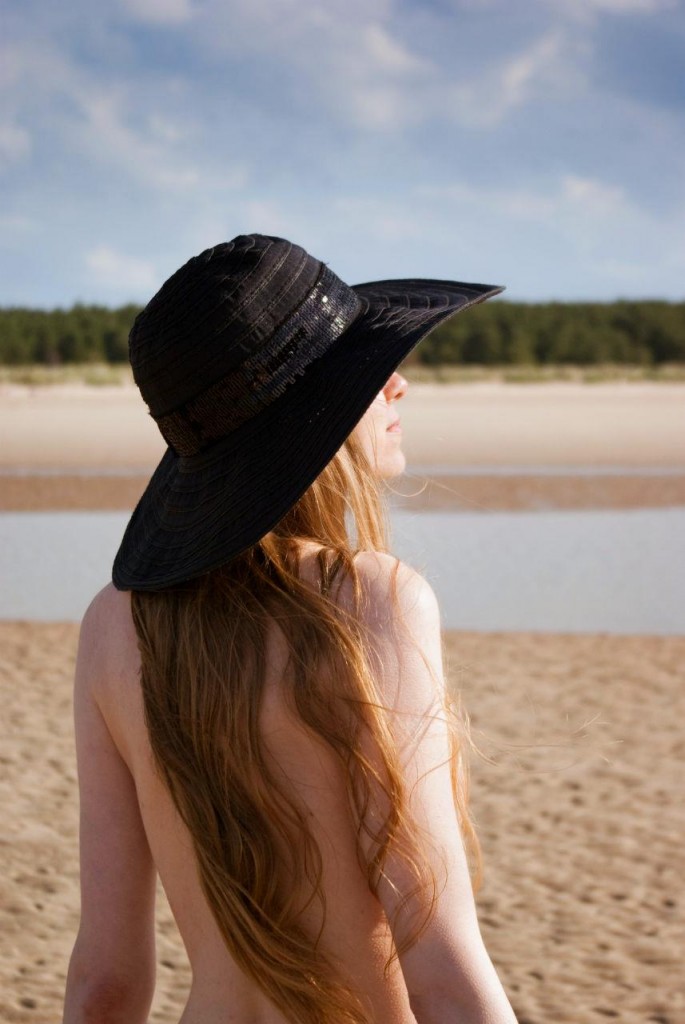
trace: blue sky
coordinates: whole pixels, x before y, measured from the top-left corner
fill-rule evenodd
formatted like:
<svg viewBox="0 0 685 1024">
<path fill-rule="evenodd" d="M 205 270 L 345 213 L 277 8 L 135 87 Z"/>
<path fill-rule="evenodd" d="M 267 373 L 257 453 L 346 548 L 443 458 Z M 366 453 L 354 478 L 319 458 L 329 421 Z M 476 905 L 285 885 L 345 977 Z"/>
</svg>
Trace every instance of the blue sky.
<svg viewBox="0 0 685 1024">
<path fill-rule="evenodd" d="M 506 284 L 510 300 L 685 297 L 685 3 L 680 0 L 244 0 L 69 0 L 61 5 L 35 0 L 2 0 L 0 148 L 0 304 L 40 306 L 146 301 L 168 275 L 195 252 L 245 231 L 282 235 L 305 246 L 350 283 L 396 276 L 426 276 Z"/>
</svg>

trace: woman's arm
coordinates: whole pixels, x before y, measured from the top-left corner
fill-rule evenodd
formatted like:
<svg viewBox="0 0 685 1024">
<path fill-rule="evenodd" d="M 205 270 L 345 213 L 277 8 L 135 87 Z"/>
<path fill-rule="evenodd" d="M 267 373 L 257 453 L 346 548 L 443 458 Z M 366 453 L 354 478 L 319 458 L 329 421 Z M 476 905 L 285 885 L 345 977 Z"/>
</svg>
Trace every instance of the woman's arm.
<svg viewBox="0 0 685 1024">
<path fill-rule="evenodd" d="M 107 620 L 100 595 L 87 612 L 82 625 L 76 669 L 74 699 L 76 743 L 80 799 L 80 852 L 81 912 L 80 927 L 70 962 L 65 999 L 64 1024 L 82 1024 L 96 1020 L 100 1024 L 137 1024 L 146 1021 L 154 989 L 155 959 L 154 930 L 155 870 L 140 815 L 134 782 L 112 739 L 96 699 L 97 689 L 114 667 L 107 653 Z"/>
<path fill-rule="evenodd" d="M 439 610 L 433 590 L 419 574 L 402 565 L 397 578 L 398 608 L 389 599 L 393 560 L 381 555 L 374 566 L 366 566 L 372 577 L 370 611 L 382 702 L 394 709 L 391 718 L 400 753 L 411 814 L 430 839 L 428 860 L 437 882 L 436 904 L 429 926 L 414 945 L 399 957 L 417 1024 L 515 1024 L 515 1016 L 482 941 L 462 837 L 453 800 L 450 767 L 449 729 L 443 707 L 444 685 Z M 415 881 L 400 858 L 389 857 L 379 892 L 398 947 L 425 913 L 426 902 L 418 897 L 404 906 L 402 899 Z M 407 630 L 419 642 L 425 661 L 407 634 Z"/>
</svg>

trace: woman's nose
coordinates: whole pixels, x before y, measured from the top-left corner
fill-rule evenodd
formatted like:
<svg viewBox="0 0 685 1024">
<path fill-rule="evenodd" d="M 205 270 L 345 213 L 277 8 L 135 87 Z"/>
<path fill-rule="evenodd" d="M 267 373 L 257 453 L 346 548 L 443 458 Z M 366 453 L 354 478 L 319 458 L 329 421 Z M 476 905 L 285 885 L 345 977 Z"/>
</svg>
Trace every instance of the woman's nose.
<svg viewBox="0 0 685 1024">
<path fill-rule="evenodd" d="M 408 381 L 396 370 L 388 380 L 383 389 L 384 394 L 387 402 L 391 402 L 402 398 L 406 393 L 408 389 Z"/>
</svg>

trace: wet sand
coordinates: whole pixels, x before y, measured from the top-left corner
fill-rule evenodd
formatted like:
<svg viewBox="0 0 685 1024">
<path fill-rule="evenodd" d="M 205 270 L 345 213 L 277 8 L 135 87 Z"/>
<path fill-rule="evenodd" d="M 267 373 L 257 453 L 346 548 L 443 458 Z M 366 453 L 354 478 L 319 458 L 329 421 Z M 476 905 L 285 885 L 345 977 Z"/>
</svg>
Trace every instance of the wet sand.
<svg viewBox="0 0 685 1024">
<path fill-rule="evenodd" d="M 682 800 L 685 638 L 454 633 L 447 635 L 449 677 L 461 690 L 472 717 L 474 740 L 496 763 L 473 760 L 473 806 L 483 846 L 486 879 L 478 901 L 484 937 L 522 1024 L 599 1024 L 603 1022 L 680 1024 L 685 1015 L 685 987 L 682 971 L 685 925 L 682 893 L 684 808 Z M 1 623 L 0 642 L 3 653 L 3 772 L 0 787 L 4 811 L 0 914 L 0 1019 L 9 1023 L 59 1020 L 67 961 L 78 923 L 77 799 L 71 715 L 71 681 L 78 634 L 74 624 Z M 179 1018 L 190 979 L 186 959 L 166 903 L 160 898 L 158 932 L 158 986 L 151 1022 L 170 1024 Z"/>
<path fill-rule="evenodd" d="M 445 475 L 433 476 L 410 472 L 392 484 L 389 496 L 394 505 L 416 511 L 437 510 L 491 511 L 504 510 L 634 508 L 685 506 L 685 472 L 664 476 L 574 476 L 561 474 L 547 477 L 530 475 L 494 476 Z M 150 477 L 141 475 L 94 476 L 60 475 L 53 476 L 0 476 L 0 511 L 95 510 L 130 510 L 135 506 Z"/>
</svg>

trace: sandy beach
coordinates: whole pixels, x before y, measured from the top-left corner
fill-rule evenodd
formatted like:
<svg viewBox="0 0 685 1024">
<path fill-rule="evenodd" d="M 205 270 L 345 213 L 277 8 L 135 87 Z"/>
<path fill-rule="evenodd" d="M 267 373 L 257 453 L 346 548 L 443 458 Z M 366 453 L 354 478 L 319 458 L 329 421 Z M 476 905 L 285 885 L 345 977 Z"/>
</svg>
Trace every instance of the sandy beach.
<svg viewBox="0 0 685 1024">
<path fill-rule="evenodd" d="M 409 392 L 398 405 L 404 432 L 404 448 L 410 465 L 527 465 L 660 466 L 685 465 L 685 384 L 653 383 L 619 383 L 588 385 L 564 382 L 529 384 L 485 383 L 464 384 L 410 384 Z M 67 386 L 33 387 L 5 385 L 0 388 L 0 436 L 7 439 L 0 456 L 1 467 L 122 468 L 149 472 L 165 449 L 157 429 L 134 386 L 108 387 Z"/>
<path fill-rule="evenodd" d="M 685 504 L 685 385 L 637 383 L 596 384 L 552 383 L 526 385 L 487 383 L 463 385 L 414 384 L 399 406 L 409 474 L 392 486 L 399 504 L 410 502 L 417 510 L 455 507 L 477 510 L 556 508 L 635 508 Z M 132 509 L 165 446 L 135 387 L 4 387 L 0 389 L 0 510 L 61 509 Z M 578 467 L 592 468 L 592 476 L 578 476 Z M 505 478 L 493 471 L 503 466 L 512 470 Z M 555 467 L 556 476 L 540 475 L 543 468 Z M 616 468 L 630 471 L 630 476 L 615 475 Z"/>
<path fill-rule="evenodd" d="M 484 937 L 522 1024 L 680 1024 L 685 1018 L 682 954 L 685 938 L 682 777 L 685 759 L 685 637 L 449 632 L 446 637 L 448 675 L 471 713 L 474 740 L 485 756 L 473 758 L 473 808 L 483 844 L 485 880 L 478 904 Z M 626 508 L 685 504 L 685 385 L 499 385 L 416 386 L 400 410 L 411 473 L 396 484 L 397 501 L 419 508 Z M 77 798 L 71 712 L 71 686 L 78 631 L 74 623 L 0 622 L 4 829 L 0 867 L 0 1020 L 41 1024 L 59 1019 L 68 957 L 78 924 Z M 0 510 L 132 507 L 163 448 L 156 430 L 132 388 L 4 389 L 0 394 Z M 158 985 L 151 1023 L 178 1022 L 189 982 L 186 958 L 161 892 L 158 919 Z"/>
<path fill-rule="evenodd" d="M 451 680 L 461 689 L 472 717 L 474 740 L 496 762 L 473 761 L 473 805 L 483 845 L 486 879 L 478 902 L 485 939 L 522 1024 L 680 1023 L 685 1013 L 685 986 L 681 970 L 685 931 L 682 896 L 684 811 L 682 801 L 685 638 L 452 633 L 447 638 Z M 0 627 L 3 656 L 3 804 L 0 1019 L 9 1023 L 58 1020 L 68 957 L 78 923 L 77 802 L 70 705 L 77 626 L 4 622 Z M 158 989 L 150 1021 L 171 1024 L 179 1019 L 189 981 L 186 958 L 166 904 L 160 896 L 158 932 Z"/>
</svg>

